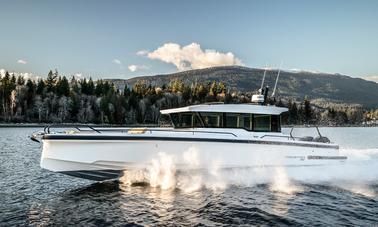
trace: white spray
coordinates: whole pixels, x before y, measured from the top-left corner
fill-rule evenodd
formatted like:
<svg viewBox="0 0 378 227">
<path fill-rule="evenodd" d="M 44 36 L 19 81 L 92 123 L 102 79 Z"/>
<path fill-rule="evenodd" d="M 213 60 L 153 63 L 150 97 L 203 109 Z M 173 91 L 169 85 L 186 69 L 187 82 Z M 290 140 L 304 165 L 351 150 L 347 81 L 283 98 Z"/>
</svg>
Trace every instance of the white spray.
<svg viewBox="0 0 378 227">
<path fill-rule="evenodd" d="M 260 184 L 269 184 L 269 189 L 273 192 L 293 195 L 306 189 L 301 185 L 307 183 L 314 184 L 319 183 L 326 184 L 338 187 L 348 191 L 370 197 L 376 196 L 375 192 L 370 185 L 378 180 L 378 149 L 356 150 L 341 150 L 341 153 L 349 157 L 347 163 L 339 165 L 304 167 L 286 167 L 282 166 L 278 167 L 227 169 L 220 169 L 221 160 L 214 160 L 207 164 L 205 169 L 201 159 L 200 154 L 195 148 L 191 148 L 180 155 L 173 155 L 162 152 L 158 153 L 156 158 L 152 159 L 149 166 L 145 170 L 133 171 L 128 171 L 121 181 L 129 184 L 142 181 L 148 183 L 152 187 L 157 187 L 166 190 L 178 189 L 186 193 L 197 191 L 206 188 L 212 190 L 225 190 L 229 185 L 244 186 L 254 186 Z"/>
</svg>

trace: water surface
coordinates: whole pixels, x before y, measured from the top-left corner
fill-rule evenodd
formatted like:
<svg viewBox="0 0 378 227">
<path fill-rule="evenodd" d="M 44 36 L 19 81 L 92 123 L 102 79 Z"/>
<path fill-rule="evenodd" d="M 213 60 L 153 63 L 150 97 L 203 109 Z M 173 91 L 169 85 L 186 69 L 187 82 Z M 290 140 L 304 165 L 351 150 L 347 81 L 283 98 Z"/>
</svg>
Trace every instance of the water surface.
<svg viewBox="0 0 378 227">
<path fill-rule="evenodd" d="M 103 226 L 108 225 L 123 226 L 128 224 L 151 225 L 258 225 L 275 226 L 298 225 L 332 225 L 367 226 L 378 225 L 378 128 L 322 128 L 322 132 L 341 145 L 343 152 L 351 156 L 352 163 L 339 167 L 297 168 L 291 169 L 281 168 L 267 171 L 245 170 L 222 173 L 210 177 L 194 175 L 183 176 L 175 181 L 178 185 L 173 188 L 163 189 L 142 184 L 130 186 L 126 180 L 102 183 L 98 183 L 49 172 L 39 167 L 40 146 L 28 138 L 35 128 L 0 128 L 0 226 L 34 225 L 39 226 L 60 225 Z M 303 133 L 309 129 L 297 129 L 296 135 Z M 317 131 L 311 131 L 314 135 Z"/>
</svg>

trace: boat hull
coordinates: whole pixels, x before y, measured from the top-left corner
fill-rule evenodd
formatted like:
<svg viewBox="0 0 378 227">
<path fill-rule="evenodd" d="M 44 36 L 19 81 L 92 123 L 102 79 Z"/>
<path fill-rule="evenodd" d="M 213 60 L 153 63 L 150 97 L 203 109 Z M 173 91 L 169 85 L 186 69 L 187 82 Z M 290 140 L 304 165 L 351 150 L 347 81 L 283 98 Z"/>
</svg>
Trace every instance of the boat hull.
<svg viewBox="0 0 378 227">
<path fill-rule="evenodd" d="M 338 147 L 311 143 L 296 143 L 265 141 L 201 139 L 194 140 L 183 138 L 130 137 L 94 138 L 90 136 L 86 137 L 60 136 L 62 137 L 47 137 L 43 139 L 43 150 L 41 158 L 41 167 L 48 170 L 67 174 L 73 176 L 99 181 L 119 178 L 124 171 L 146 168 L 162 154 L 172 158 L 177 169 L 202 169 L 214 165 L 220 168 L 234 168 L 257 167 L 283 166 L 325 165 L 345 162 L 346 157 L 339 156 Z"/>
</svg>

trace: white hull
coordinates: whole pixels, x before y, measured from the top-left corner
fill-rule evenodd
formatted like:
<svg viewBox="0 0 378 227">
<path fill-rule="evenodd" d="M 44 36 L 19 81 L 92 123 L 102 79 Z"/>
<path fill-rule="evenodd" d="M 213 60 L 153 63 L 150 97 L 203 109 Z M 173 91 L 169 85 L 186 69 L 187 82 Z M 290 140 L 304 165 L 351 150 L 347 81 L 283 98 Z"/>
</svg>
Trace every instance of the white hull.
<svg viewBox="0 0 378 227">
<path fill-rule="evenodd" d="M 344 157 L 339 156 L 338 146 L 328 147 L 324 145 L 315 146 L 312 144 L 303 142 L 299 143 L 295 142 L 280 144 L 272 144 L 268 141 L 244 142 L 233 140 L 219 142 L 205 141 L 182 141 L 172 140 L 165 138 L 161 140 L 157 139 L 139 139 L 133 140 L 132 135 L 130 138 L 117 140 L 113 138 L 112 140 L 60 139 L 56 140 L 52 139 L 43 140 L 43 151 L 41 161 L 41 167 L 55 172 L 60 172 L 76 176 L 97 180 L 102 180 L 118 178 L 122 172 L 126 170 L 146 168 L 153 160 L 158 158 L 158 154 L 162 152 L 174 158 L 177 169 L 186 168 L 207 168 L 215 162 L 219 168 L 236 168 L 270 166 L 290 166 L 319 165 L 340 163 L 345 161 Z M 194 166 L 190 166 L 185 158 L 187 153 L 195 154 L 198 163 Z M 134 138 L 138 138 L 137 134 Z"/>
<path fill-rule="evenodd" d="M 124 171 L 147 168 L 161 156 L 169 157 L 177 170 L 186 169 L 208 169 L 215 165 L 219 168 L 245 168 L 254 167 L 320 165 L 340 163 L 345 161 L 346 157 L 340 156 L 338 150 L 338 145 L 330 143 L 329 139 L 322 136 L 318 129 L 318 137 L 296 138 L 292 136 L 292 130 L 288 136 L 281 133 L 280 116 L 287 108 L 264 105 L 238 104 L 204 104 L 172 109 L 162 110 L 161 114 L 169 114 L 173 128 L 94 128 L 89 126 L 84 130 L 77 126 L 75 131 L 66 131 L 62 133 L 50 132 L 51 126 L 46 127 L 42 134 L 43 146 L 41 167 L 56 172 L 60 172 L 70 175 L 97 180 L 114 179 L 120 177 Z"/>
</svg>

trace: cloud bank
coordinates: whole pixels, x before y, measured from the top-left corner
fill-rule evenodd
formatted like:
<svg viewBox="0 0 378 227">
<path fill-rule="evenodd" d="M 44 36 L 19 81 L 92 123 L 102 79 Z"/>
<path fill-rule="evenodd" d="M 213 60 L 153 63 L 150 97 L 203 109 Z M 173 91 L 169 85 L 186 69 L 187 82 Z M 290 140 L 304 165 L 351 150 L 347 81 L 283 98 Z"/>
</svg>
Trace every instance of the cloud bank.
<svg viewBox="0 0 378 227">
<path fill-rule="evenodd" d="M 200 45 L 197 43 L 192 43 L 186 46 L 181 47 L 179 44 L 173 43 L 167 43 L 162 46 L 151 52 L 147 52 L 147 57 L 151 59 L 155 59 L 160 60 L 167 63 L 174 64 L 177 68 L 180 71 L 192 69 L 197 69 L 218 66 L 243 65 L 241 60 L 234 56 L 234 54 L 230 52 L 224 53 L 214 50 L 208 49 L 202 50 Z"/>
</svg>

